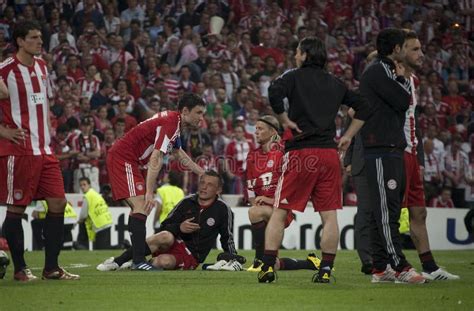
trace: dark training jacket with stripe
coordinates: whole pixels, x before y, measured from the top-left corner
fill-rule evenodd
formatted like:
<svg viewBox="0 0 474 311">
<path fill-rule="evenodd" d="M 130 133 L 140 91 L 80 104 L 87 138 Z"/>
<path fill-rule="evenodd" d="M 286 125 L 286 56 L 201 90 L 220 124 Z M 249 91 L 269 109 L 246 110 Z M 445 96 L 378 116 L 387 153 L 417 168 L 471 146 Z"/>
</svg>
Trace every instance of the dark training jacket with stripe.
<svg viewBox="0 0 474 311">
<path fill-rule="evenodd" d="M 233 238 L 233 214 L 229 206 L 222 200 L 218 198 L 209 207 L 201 209 L 197 193 L 186 197 L 177 204 L 160 226 L 159 231 L 169 231 L 177 238 L 182 239 L 187 247 L 198 262 L 203 263 L 210 251 L 214 247 L 218 235 L 220 235 L 220 240 L 223 250 L 231 254 L 237 254 Z M 188 234 L 180 232 L 180 226 L 183 221 L 194 217 L 194 222 L 200 225 L 200 229 L 194 232 Z"/>
<path fill-rule="evenodd" d="M 385 57 L 378 57 L 367 67 L 362 76 L 360 82 L 360 92 L 368 100 L 373 112 L 364 125 L 361 131 L 365 153 L 393 150 L 403 151 L 407 145 L 404 130 L 405 116 L 405 112 L 408 108 L 410 103 L 410 82 L 402 76 L 397 76 L 395 70 L 395 65 L 393 61 Z"/>
</svg>

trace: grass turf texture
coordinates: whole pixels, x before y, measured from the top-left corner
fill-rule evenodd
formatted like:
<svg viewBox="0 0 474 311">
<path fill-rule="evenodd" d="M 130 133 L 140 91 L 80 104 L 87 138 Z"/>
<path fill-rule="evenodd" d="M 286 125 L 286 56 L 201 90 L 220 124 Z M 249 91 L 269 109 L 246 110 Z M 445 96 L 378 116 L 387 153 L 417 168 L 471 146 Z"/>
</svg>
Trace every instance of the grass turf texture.
<svg viewBox="0 0 474 311">
<path fill-rule="evenodd" d="M 312 271 L 283 271 L 278 273 L 278 282 L 273 284 L 258 284 L 255 273 L 245 272 L 203 271 L 199 269 L 195 271 L 136 272 L 126 271 L 99 272 L 94 269 L 96 265 L 111 256 L 120 254 L 116 251 L 62 251 L 61 262 L 70 271 L 81 275 L 81 281 L 47 281 L 39 280 L 26 284 L 12 281 L 12 265 L 10 265 L 5 279 L 0 280 L 0 310 L 152 310 L 331 310 L 474 310 L 474 251 L 434 251 L 438 263 L 445 266 L 452 272 L 461 275 L 460 281 L 437 282 L 421 285 L 391 284 L 370 284 L 370 278 L 359 272 L 360 264 L 355 251 L 339 251 L 336 258 L 336 283 L 320 284 L 311 283 Z M 25 257 L 36 276 L 40 277 L 43 260 L 43 252 L 28 252 Z M 285 251 L 280 252 L 281 257 L 305 258 L 308 251 Z M 407 251 L 408 259 L 419 269 L 419 261 L 415 251 Z M 254 253 L 250 251 L 244 251 L 240 253 L 247 257 L 249 265 Z M 82 264 L 90 266 L 79 268 L 69 267 L 74 264 Z M 217 251 L 213 251 L 208 258 L 216 258 Z"/>
</svg>

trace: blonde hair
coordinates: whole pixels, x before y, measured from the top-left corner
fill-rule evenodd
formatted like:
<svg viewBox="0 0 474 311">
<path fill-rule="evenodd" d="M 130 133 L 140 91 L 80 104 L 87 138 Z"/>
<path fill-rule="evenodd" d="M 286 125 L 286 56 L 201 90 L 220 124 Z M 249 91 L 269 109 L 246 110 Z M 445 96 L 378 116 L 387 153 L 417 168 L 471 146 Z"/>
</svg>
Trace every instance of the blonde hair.
<svg viewBox="0 0 474 311">
<path fill-rule="evenodd" d="M 280 130 L 281 129 L 280 124 L 276 117 L 275 117 L 271 115 L 265 115 L 260 118 L 257 120 L 264 123 L 268 126 L 276 131 L 276 134 L 271 137 L 271 141 L 273 142 L 277 142 L 280 141 L 281 138 L 278 133 Z"/>
</svg>

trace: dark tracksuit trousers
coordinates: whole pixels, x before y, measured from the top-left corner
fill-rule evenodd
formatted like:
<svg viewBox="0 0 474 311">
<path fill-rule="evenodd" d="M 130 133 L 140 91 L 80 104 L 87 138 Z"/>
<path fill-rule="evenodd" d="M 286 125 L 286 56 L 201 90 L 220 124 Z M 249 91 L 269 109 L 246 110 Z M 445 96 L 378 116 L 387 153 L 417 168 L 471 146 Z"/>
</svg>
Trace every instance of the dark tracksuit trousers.
<svg viewBox="0 0 474 311">
<path fill-rule="evenodd" d="M 403 151 L 400 150 L 376 152 L 369 150 L 365 150 L 365 165 L 368 187 L 370 194 L 370 206 L 371 212 L 369 221 L 371 246 L 373 265 L 376 270 L 382 271 L 386 269 L 387 264 L 391 264 L 392 268 L 397 271 L 401 271 L 405 268 L 410 266 L 405 257 L 402 251 L 401 239 L 399 231 L 399 221 L 401 210 L 401 206 L 405 189 L 405 173 L 403 161 Z"/>
<path fill-rule="evenodd" d="M 357 251 L 362 264 L 365 265 L 372 263 L 372 258 L 370 232 L 370 225 L 369 221 L 372 211 L 370 207 L 370 193 L 366 175 L 365 168 L 357 176 L 352 176 L 357 196 L 357 213 L 355 219 L 355 242 Z"/>
</svg>

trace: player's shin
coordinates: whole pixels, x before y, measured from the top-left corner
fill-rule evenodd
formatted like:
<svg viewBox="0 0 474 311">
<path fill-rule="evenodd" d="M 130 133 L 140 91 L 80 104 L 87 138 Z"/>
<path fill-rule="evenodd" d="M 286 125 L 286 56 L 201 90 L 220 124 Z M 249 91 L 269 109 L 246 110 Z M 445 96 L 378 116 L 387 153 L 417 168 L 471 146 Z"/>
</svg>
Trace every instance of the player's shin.
<svg viewBox="0 0 474 311">
<path fill-rule="evenodd" d="M 253 237 L 253 242 L 255 250 L 255 259 L 259 260 L 263 260 L 263 255 L 265 247 L 265 236 L 266 222 L 262 220 L 251 224 L 252 235 Z"/>
<path fill-rule="evenodd" d="M 19 214 L 7 211 L 6 217 L 3 226 L 3 234 L 7 241 L 10 248 L 11 255 L 14 265 L 15 273 L 21 270 L 27 266 L 24 259 L 24 237 L 23 228 L 21 223 L 22 219 L 22 214 Z"/>
<path fill-rule="evenodd" d="M 49 211 L 48 212 L 45 219 L 45 224 L 43 233 L 45 238 L 45 271 L 50 271 L 54 269 L 58 268 L 58 258 L 62 245 L 63 241 L 64 223 L 64 212 L 60 213 L 56 213 Z"/>
<path fill-rule="evenodd" d="M 129 229 L 131 237 L 132 242 L 133 256 L 133 263 L 137 264 L 145 261 L 146 247 L 146 215 L 139 213 L 132 213 L 129 218 Z"/>
</svg>

